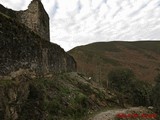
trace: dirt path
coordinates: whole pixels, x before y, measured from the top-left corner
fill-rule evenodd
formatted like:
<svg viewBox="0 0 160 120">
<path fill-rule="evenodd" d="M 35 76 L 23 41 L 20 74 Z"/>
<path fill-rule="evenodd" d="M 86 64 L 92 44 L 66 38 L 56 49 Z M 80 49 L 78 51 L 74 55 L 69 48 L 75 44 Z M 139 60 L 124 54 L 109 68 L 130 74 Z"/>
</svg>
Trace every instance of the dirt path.
<svg viewBox="0 0 160 120">
<path fill-rule="evenodd" d="M 122 113 L 126 113 L 133 112 L 133 111 L 142 113 L 147 111 L 149 110 L 143 107 L 130 107 L 132 108 L 122 109 L 109 110 L 105 112 L 102 112 L 98 114 L 92 118 L 88 119 L 91 120 L 115 120 L 117 114 Z"/>
</svg>

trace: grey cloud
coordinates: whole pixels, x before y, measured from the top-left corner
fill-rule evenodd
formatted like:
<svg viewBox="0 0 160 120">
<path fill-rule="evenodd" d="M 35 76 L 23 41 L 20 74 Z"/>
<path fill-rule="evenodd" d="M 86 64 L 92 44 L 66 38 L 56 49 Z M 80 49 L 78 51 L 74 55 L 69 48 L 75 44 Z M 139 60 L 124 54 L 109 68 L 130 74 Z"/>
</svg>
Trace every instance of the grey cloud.
<svg viewBox="0 0 160 120">
<path fill-rule="evenodd" d="M 141 9 L 142 11 L 146 6 L 147 8 L 147 5 L 152 1 L 148 1 L 150 2 L 144 4 L 137 10 L 132 12 L 129 16 L 132 17 L 135 15 L 137 15 L 140 11 L 141 13 Z"/>
</svg>

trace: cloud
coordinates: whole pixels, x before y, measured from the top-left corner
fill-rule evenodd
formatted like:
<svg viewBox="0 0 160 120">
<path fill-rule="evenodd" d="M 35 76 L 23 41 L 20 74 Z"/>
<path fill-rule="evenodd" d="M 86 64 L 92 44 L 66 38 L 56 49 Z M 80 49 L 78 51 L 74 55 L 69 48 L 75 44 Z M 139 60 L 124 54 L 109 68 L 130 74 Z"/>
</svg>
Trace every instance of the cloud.
<svg viewBox="0 0 160 120">
<path fill-rule="evenodd" d="M 130 41 L 139 40 L 155 40 L 160 39 L 160 34 L 159 36 L 160 28 L 160 0 L 101 0 L 68 0 L 70 1 L 62 0 L 42 0 L 42 4 L 43 3 L 46 10 L 49 14 L 51 23 L 50 22 L 51 32 L 51 41 L 58 44 L 66 50 L 68 50 L 76 46 L 82 45 L 94 42 L 103 41 L 126 40 L 132 40 Z M 16 10 L 26 9 L 31 0 L 16 0 L 0 0 L 0 3 L 9 8 Z"/>
</svg>

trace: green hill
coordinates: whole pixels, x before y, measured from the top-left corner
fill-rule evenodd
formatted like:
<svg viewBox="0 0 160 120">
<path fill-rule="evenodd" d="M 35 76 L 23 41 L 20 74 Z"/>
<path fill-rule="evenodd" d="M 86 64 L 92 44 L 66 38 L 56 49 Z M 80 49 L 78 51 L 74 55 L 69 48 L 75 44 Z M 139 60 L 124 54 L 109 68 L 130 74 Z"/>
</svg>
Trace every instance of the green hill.
<svg viewBox="0 0 160 120">
<path fill-rule="evenodd" d="M 68 52 L 70 54 L 74 57 L 77 62 L 78 71 L 85 73 L 89 76 L 91 76 L 94 80 L 98 80 L 99 83 L 103 82 L 107 80 L 107 76 L 109 72 L 110 71 L 115 68 L 119 67 L 123 67 L 132 69 L 136 75 L 136 77 L 140 79 L 141 80 L 152 82 L 154 78 L 160 70 L 160 41 L 152 41 L 126 42 L 117 41 L 113 42 L 99 42 L 77 47 L 73 49 Z"/>
</svg>

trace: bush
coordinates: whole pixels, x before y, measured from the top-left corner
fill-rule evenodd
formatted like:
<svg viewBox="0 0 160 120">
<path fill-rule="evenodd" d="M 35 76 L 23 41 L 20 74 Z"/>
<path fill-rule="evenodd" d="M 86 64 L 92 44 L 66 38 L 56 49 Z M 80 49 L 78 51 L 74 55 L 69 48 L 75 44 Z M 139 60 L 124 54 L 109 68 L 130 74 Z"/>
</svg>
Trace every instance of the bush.
<svg viewBox="0 0 160 120">
<path fill-rule="evenodd" d="M 150 99 L 151 91 L 151 86 L 148 85 L 150 84 L 143 82 L 145 81 L 135 80 L 134 80 L 130 88 L 130 91 L 132 98 L 134 101 L 133 100 L 133 105 L 138 106 L 143 105 L 141 106 L 146 106 L 150 105 L 151 101 Z"/>
<path fill-rule="evenodd" d="M 111 88 L 121 92 L 123 91 L 123 93 L 126 89 L 127 88 L 129 87 L 132 82 L 134 78 L 134 74 L 130 69 L 124 68 L 117 68 L 119 69 L 115 69 L 111 71 L 108 75 L 109 83 L 109 87 L 111 87 Z"/>
<path fill-rule="evenodd" d="M 115 90 L 120 93 L 121 97 L 123 96 L 122 100 L 121 101 L 126 103 L 131 104 L 135 106 L 139 106 L 140 105 L 145 106 L 150 104 L 150 94 L 151 90 L 150 86 L 146 83 L 137 79 L 132 71 L 132 70 L 125 68 L 117 68 L 119 69 L 112 70 L 108 75 L 109 82 L 109 86 L 110 88 Z"/>
</svg>

